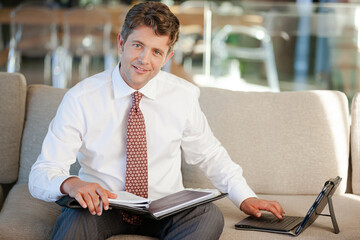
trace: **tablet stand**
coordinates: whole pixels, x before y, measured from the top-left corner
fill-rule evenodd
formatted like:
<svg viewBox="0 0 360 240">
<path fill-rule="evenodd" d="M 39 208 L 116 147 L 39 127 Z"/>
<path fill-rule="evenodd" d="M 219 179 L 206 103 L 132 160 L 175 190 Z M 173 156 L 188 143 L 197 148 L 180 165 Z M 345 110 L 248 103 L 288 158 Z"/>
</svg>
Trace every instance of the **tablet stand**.
<svg viewBox="0 0 360 240">
<path fill-rule="evenodd" d="M 336 220 L 334 208 L 333 207 L 332 199 L 331 197 L 333 196 L 329 196 L 327 197 L 329 209 L 330 214 L 319 214 L 317 215 L 331 217 L 332 222 L 334 230 L 334 233 L 337 234 L 339 233 L 339 228 Z"/>
</svg>

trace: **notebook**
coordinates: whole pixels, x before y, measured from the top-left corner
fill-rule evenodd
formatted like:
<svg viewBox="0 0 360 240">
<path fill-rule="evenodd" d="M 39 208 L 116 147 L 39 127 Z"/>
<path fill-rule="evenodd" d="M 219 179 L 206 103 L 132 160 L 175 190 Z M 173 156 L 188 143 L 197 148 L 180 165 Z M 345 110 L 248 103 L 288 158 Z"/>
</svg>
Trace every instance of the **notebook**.
<svg viewBox="0 0 360 240">
<path fill-rule="evenodd" d="M 338 175 L 338 177 L 330 179 L 325 182 L 324 186 L 314 202 L 307 213 L 305 217 L 286 216 L 281 220 L 278 219 L 272 214 L 263 213 L 260 218 L 250 216 L 235 224 L 235 228 L 239 230 L 245 230 L 258 231 L 278 233 L 287 234 L 295 236 L 299 235 L 303 231 L 315 221 L 319 215 L 331 217 L 335 233 L 338 233 L 339 231 L 334 212 L 331 198 L 337 187 L 342 179 Z M 321 213 L 327 204 L 329 204 L 330 215 L 325 215 Z"/>
</svg>

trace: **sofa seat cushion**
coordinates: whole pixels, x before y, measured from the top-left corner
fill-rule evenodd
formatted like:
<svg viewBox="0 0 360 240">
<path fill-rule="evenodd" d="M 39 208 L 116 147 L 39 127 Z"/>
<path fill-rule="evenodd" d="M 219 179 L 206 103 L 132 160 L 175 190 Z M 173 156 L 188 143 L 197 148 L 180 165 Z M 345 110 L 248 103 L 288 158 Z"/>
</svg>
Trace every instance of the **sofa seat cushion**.
<svg viewBox="0 0 360 240">
<path fill-rule="evenodd" d="M 7 197 L 0 215 L 0 239 L 50 239 L 53 227 L 57 217 L 60 213 L 61 209 L 57 204 L 45 202 L 34 198 L 29 193 L 27 184 L 15 184 Z"/>
<path fill-rule="evenodd" d="M 29 193 L 27 184 L 16 184 L 12 189 L 7 197 L 0 215 L 0 239 L 24 239 L 28 240 L 32 239 L 36 240 L 45 239 L 50 239 L 54 225 L 58 215 L 61 213 L 61 208 L 55 203 L 46 202 L 33 198 Z M 154 239 L 156 238 L 134 235 L 120 235 L 109 238 L 115 240 L 119 239 L 123 240 L 130 239 Z"/>
<path fill-rule="evenodd" d="M 26 184 L 16 184 L 10 192 L 6 200 L 0 215 L 0 239 L 49 239 L 58 214 L 60 214 L 60 208 L 54 203 L 49 203 L 38 200 L 31 197 Z M 333 202 L 340 231 L 339 235 L 333 233 L 331 220 L 327 217 L 319 217 L 314 224 L 303 232 L 297 239 L 357 239 L 360 235 L 359 222 L 360 224 L 360 196 L 349 194 L 334 196 Z M 224 230 L 221 236 L 222 240 L 241 239 L 289 239 L 289 236 L 284 236 L 275 234 L 256 232 L 239 231 L 234 229 L 234 224 L 247 216 L 233 205 L 229 199 L 226 198 L 215 202 L 219 206 L 225 217 L 225 225 Z M 315 195 L 296 195 L 290 196 L 260 195 L 261 198 L 280 201 L 287 215 L 304 216 L 314 201 L 316 197 Z M 135 239 L 154 239 L 154 238 L 132 235 L 119 235 L 108 238 L 112 240 Z M 323 213 L 328 213 L 327 207 Z M 27 202 L 22 201 L 27 198 Z"/>
<path fill-rule="evenodd" d="M 334 234 L 330 217 L 319 216 L 317 220 L 308 228 L 299 235 L 296 239 L 315 239 L 313 240 L 324 239 L 328 240 L 335 239 L 359 239 L 360 234 L 360 230 L 359 226 L 360 222 L 360 196 L 349 194 L 341 194 L 333 197 L 333 201 L 336 218 L 339 226 L 340 232 L 339 234 Z M 225 227 L 220 239 L 226 240 L 239 239 L 265 240 L 282 239 L 290 239 L 288 235 L 247 231 L 239 230 L 235 230 L 234 224 L 246 217 L 246 215 L 236 208 L 229 199 L 227 198 L 214 202 L 219 206 L 225 217 Z M 286 196 L 276 195 L 259 195 L 260 198 L 279 201 L 282 205 L 287 215 L 292 216 L 305 216 L 310 207 L 311 207 L 317 196 L 315 195 L 291 195 Z M 325 207 L 323 214 L 329 214 L 328 207 Z"/>
</svg>

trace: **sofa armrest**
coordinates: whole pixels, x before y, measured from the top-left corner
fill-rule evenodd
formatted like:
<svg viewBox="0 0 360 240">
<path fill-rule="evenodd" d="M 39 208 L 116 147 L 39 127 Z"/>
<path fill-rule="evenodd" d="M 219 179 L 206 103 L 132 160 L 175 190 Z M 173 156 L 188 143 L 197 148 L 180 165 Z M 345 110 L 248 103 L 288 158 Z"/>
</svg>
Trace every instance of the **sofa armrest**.
<svg viewBox="0 0 360 240">
<path fill-rule="evenodd" d="M 23 129 L 25 112 L 26 90 L 26 82 L 24 77 L 22 74 L 14 73 L 0 73 L 0 127 L 1 131 L 0 136 L 0 150 L 1 158 L 0 179 L 0 183 L 12 183 L 16 181 L 18 177 L 19 165 L 19 157 L 21 140 Z"/>
<path fill-rule="evenodd" d="M 358 195 L 360 195 L 360 93 L 357 93 L 353 98 L 352 102 L 351 111 L 351 160 L 352 170 L 351 174 L 352 178 L 351 180 L 352 184 L 352 192 Z"/>
</svg>

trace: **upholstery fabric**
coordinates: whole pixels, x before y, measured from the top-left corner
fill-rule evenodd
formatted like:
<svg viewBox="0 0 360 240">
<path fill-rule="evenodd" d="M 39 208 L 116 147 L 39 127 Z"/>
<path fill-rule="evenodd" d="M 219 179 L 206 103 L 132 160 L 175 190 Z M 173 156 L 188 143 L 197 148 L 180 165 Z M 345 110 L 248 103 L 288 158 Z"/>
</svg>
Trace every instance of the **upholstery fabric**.
<svg viewBox="0 0 360 240">
<path fill-rule="evenodd" d="M 40 153 L 43 140 L 47 132 L 49 124 L 52 119 L 55 115 L 58 107 L 66 91 L 65 89 L 58 89 L 43 85 L 32 85 L 28 87 L 26 114 L 26 120 L 24 128 L 22 143 L 20 162 L 19 183 L 27 183 L 31 167 Z"/>
<path fill-rule="evenodd" d="M 202 88 L 200 99 L 203 110 L 215 135 L 228 151 L 233 160 L 242 166 L 246 180 L 256 193 L 261 194 L 317 194 L 319 190 L 317 186 L 332 177 L 340 176 L 344 179 L 338 189 L 338 193 L 345 192 L 348 170 L 349 142 L 349 115 L 347 98 L 343 93 L 332 91 L 317 91 L 272 93 L 238 92 L 208 88 Z M 184 185 L 194 187 L 209 187 L 209 181 L 203 182 L 202 174 L 196 169 L 184 166 Z"/>
<path fill-rule="evenodd" d="M 1 131 L 0 138 L 0 153 L 1 157 L 0 178 L 0 183 L 10 183 L 15 182 L 18 177 L 19 160 L 21 139 L 25 113 L 26 83 L 24 76 L 19 74 L 0 73 L 0 116 L 7 116 L 0 118 L 0 127 Z"/>
<path fill-rule="evenodd" d="M 57 217 L 60 213 L 61 209 L 56 203 L 45 202 L 34 198 L 29 193 L 27 184 L 16 184 L 11 190 L 7 197 L 0 215 L 0 239 L 15 239 L 13 240 L 26 239 L 28 240 L 33 239 L 50 239 L 51 233 Z"/>
<path fill-rule="evenodd" d="M 360 194 L 360 93 L 357 93 L 354 97 L 352 101 L 351 114 L 351 154 L 352 174 L 352 192 L 356 194 Z"/>
</svg>

